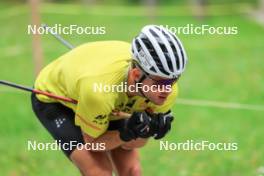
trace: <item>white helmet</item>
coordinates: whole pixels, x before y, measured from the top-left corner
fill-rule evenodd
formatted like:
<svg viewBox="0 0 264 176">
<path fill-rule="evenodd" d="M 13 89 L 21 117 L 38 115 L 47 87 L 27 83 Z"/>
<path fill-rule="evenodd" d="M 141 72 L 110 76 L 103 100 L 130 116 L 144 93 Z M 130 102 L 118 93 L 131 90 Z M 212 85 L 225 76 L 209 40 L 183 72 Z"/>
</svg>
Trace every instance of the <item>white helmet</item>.
<svg viewBox="0 0 264 176">
<path fill-rule="evenodd" d="M 135 60 L 139 67 L 148 74 L 162 77 L 170 79 L 178 78 L 182 73 L 184 71 L 187 60 L 187 56 L 183 46 L 181 42 L 176 35 L 171 32 L 165 28 L 160 26 L 154 25 L 148 25 L 143 28 L 138 36 L 133 39 L 132 46 L 133 60 Z"/>
</svg>

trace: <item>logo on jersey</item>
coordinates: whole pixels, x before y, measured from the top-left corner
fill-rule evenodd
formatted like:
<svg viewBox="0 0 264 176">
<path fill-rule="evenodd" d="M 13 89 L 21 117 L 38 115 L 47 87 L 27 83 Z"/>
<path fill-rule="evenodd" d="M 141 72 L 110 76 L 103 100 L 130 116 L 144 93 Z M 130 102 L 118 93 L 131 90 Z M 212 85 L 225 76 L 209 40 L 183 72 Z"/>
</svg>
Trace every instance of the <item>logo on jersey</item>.
<svg viewBox="0 0 264 176">
<path fill-rule="evenodd" d="M 107 119 L 108 115 L 99 115 L 97 116 L 96 116 L 92 122 L 97 124 L 100 125 L 106 125 L 108 122 L 108 117 Z"/>
</svg>

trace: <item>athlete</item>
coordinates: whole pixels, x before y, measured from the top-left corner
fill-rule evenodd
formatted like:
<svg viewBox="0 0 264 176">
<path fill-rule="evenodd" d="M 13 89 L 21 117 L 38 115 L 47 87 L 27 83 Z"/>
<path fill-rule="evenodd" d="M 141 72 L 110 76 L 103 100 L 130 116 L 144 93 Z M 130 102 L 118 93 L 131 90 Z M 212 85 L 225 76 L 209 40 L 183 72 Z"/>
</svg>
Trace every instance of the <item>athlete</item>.
<svg viewBox="0 0 264 176">
<path fill-rule="evenodd" d="M 63 55 L 45 67 L 38 76 L 34 85 L 36 89 L 71 98 L 77 100 L 77 104 L 56 100 L 40 94 L 32 94 L 32 107 L 39 120 L 58 143 L 67 157 L 77 166 L 83 176 L 110 176 L 114 170 L 119 176 L 141 176 L 141 168 L 137 148 L 143 147 L 149 138 L 161 139 L 169 132 L 173 118 L 171 110 L 178 92 L 177 81 L 185 69 L 187 58 L 184 48 L 179 38 L 163 27 L 154 25 L 147 25 L 141 30 L 140 34 L 133 39 L 132 46 L 128 43 L 121 41 L 101 41 L 84 44 Z"/>
</svg>

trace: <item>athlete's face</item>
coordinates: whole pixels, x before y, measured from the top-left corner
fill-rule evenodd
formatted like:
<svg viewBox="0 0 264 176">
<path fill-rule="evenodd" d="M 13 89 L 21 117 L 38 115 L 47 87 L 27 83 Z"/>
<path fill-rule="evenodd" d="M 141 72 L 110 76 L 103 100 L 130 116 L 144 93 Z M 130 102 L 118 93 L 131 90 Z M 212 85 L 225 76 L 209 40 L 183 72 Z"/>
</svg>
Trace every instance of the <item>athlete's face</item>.
<svg viewBox="0 0 264 176">
<path fill-rule="evenodd" d="M 140 86 L 141 88 L 138 93 L 140 96 L 140 94 L 144 96 L 149 99 L 149 100 L 155 104 L 160 105 L 162 105 L 166 100 L 172 91 L 172 85 L 178 80 L 174 79 L 168 79 L 156 76 L 146 75 L 145 73 L 145 79 L 141 82 Z M 131 75 L 130 78 L 131 78 L 135 81 L 132 82 L 138 82 L 141 80 L 140 79 L 144 73 L 139 69 L 137 68 L 135 68 L 131 70 L 129 75 Z"/>
<path fill-rule="evenodd" d="M 150 89 L 142 89 L 142 90 L 144 94 L 149 100 L 155 104 L 160 105 L 162 105 L 166 100 L 172 91 L 172 85 L 177 81 L 175 80 L 171 80 L 165 79 L 161 77 L 155 76 L 147 76 L 145 80 L 142 82 L 144 87 L 145 86 L 150 87 Z"/>
</svg>

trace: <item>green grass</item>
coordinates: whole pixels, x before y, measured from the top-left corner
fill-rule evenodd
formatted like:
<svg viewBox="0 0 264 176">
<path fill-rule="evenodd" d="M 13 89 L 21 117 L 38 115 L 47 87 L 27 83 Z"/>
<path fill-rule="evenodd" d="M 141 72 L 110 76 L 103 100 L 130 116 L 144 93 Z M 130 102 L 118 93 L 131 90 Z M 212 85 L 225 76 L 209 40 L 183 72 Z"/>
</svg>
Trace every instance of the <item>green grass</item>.
<svg viewBox="0 0 264 176">
<path fill-rule="evenodd" d="M 159 151 L 159 141 L 152 141 L 144 148 L 140 150 L 144 175 L 176 175 L 183 176 L 187 175 L 198 176 L 225 175 L 238 176 L 257 175 L 257 169 L 264 165 L 263 137 L 264 131 L 262 124 L 264 124 L 263 111 L 256 111 L 189 106 L 177 104 L 173 109 L 176 117 L 172 131 L 165 139 L 171 142 L 184 142 L 191 139 L 195 141 L 206 140 L 213 142 L 238 142 L 239 151 Z M 201 99 L 231 102 L 238 102 L 248 104 L 263 104 L 264 75 L 263 50 L 264 46 L 263 37 L 264 28 L 241 15 L 210 16 L 201 23 L 217 26 L 239 26 L 239 35 L 230 36 L 212 35 L 179 35 L 188 51 L 189 62 L 186 72 L 180 81 L 180 98 Z M 0 161 L 1 175 L 11 176 L 16 175 L 66 175 L 78 175 L 78 171 L 63 155 L 61 151 L 27 151 L 27 140 L 35 140 L 41 142 L 52 141 L 51 137 L 36 119 L 31 109 L 29 94 L 17 92 L 7 92 L 8 88 L 0 87 L 1 116 L 0 131 L 0 150 L 1 154 Z M 121 40 L 130 41 L 144 24 L 150 23 L 147 17 L 143 15 L 142 8 L 133 7 L 122 9 L 115 7 L 105 7 L 87 8 L 74 5 L 59 5 L 53 6 L 47 5 L 42 8 L 42 21 L 51 25 L 57 23 L 65 25 L 69 24 L 106 26 L 107 34 L 102 36 L 86 35 L 76 36 L 78 35 L 64 36 L 75 45 L 86 42 L 100 40 Z M 0 13 L 1 34 L 0 47 L 0 78 L 31 86 L 34 81 L 31 48 L 31 36 L 27 34 L 27 26 L 30 22 L 28 8 L 24 6 L 9 7 L 5 5 Z M 166 7 L 160 11 L 164 14 L 157 17 L 152 23 L 167 24 L 171 26 L 180 26 L 188 23 L 201 24 L 183 10 L 179 14 L 167 15 L 173 13 L 171 6 L 167 9 L 172 13 L 166 13 Z M 42 37 L 46 64 L 67 51 L 65 47 L 60 44 L 51 36 L 46 35 Z M 104 10 L 111 12 L 118 10 L 118 15 L 103 15 Z M 61 12 L 66 10 L 65 14 L 61 13 L 55 13 L 56 8 Z M 67 9 L 72 10 L 75 14 L 67 14 Z M 131 12 L 130 15 L 119 15 L 126 12 Z M 139 11 L 139 15 L 131 15 L 135 13 Z"/>
</svg>

